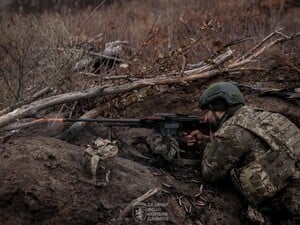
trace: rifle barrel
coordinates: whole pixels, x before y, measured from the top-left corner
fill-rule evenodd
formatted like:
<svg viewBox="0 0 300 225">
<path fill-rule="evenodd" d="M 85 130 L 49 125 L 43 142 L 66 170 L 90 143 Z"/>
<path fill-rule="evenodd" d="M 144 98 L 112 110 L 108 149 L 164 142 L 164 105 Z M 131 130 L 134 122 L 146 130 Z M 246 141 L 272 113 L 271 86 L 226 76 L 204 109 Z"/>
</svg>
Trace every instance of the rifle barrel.
<svg viewBox="0 0 300 225">
<path fill-rule="evenodd" d="M 85 119 L 81 118 L 77 119 L 72 119 L 72 118 L 70 119 L 65 119 L 62 121 L 67 122 L 90 122 L 101 123 L 105 126 L 118 126 L 123 127 L 121 126 L 128 127 L 140 127 L 141 123 L 141 119 L 109 119 L 105 118 L 95 119 Z"/>
</svg>

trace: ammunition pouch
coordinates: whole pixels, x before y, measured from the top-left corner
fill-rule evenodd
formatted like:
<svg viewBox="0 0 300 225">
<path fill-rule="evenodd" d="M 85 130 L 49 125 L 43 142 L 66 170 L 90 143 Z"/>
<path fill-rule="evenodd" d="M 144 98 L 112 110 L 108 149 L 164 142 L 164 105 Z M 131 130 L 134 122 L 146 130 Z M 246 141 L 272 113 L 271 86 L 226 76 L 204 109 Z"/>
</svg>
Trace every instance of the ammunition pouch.
<svg viewBox="0 0 300 225">
<path fill-rule="evenodd" d="M 92 145 L 87 148 L 84 153 L 85 157 L 85 167 L 87 172 L 92 175 L 92 183 L 97 186 L 105 186 L 108 182 L 108 177 L 111 169 L 114 163 L 114 159 L 118 152 L 118 148 L 115 142 L 112 142 L 107 139 L 106 139 L 99 138 L 94 141 Z"/>
<path fill-rule="evenodd" d="M 247 130 L 263 140 L 270 148 L 268 151 L 258 156 L 251 162 L 239 169 L 237 178 L 235 183 L 238 183 L 237 187 L 252 204 L 257 204 L 266 199 L 271 197 L 276 193 L 284 188 L 288 184 L 288 180 L 297 177 L 298 173 L 297 172 L 296 166 L 299 161 L 300 139 L 300 133 L 298 128 L 290 121 L 285 117 L 279 114 L 260 110 L 245 106 L 244 106 L 231 118 L 223 124 L 226 126 L 238 126 Z"/>
<path fill-rule="evenodd" d="M 269 198 L 273 196 L 280 190 L 284 188 L 288 183 L 288 179 L 292 177 L 295 173 L 295 163 L 291 159 L 286 152 L 281 152 L 277 151 L 269 150 L 258 159 L 239 169 L 238 176 L 235 172 L 234 182 L 237 187 L 248 200 L 251 204 L 257 204 L 264 200 Z"/>
</svg>

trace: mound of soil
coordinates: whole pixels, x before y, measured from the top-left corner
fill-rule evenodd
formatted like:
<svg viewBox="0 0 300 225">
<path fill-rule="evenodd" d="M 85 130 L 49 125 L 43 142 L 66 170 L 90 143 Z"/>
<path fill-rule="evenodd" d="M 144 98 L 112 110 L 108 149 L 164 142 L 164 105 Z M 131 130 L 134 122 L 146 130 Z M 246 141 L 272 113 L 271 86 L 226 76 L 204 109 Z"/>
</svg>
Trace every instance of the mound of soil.
<svg viewBox="0 0 300 225">
<path fill-rule="evenodd" d="M 162 191 L 146 201 L 147 205 L 156 203 L 155 207 L 165 212 L 165 216 L 160 223 L 165 224 L 193 224 L 193 220 L 208 224 L 241 224 L 236 216 L 239 212 L 241 207 L 238 197 L 229 190 L 220 190 L 204 185 L 202 194 L 206 201 L 202 206 L 193 205 L 196 201 L 195 195 L 199 190 L 201 183 L 198 170 L 189 170 L 190 175 L 188 179 L 183 176 L 188 170 L 176 171 L 177 176 L 184 179 L 177 179 L 168 171 L 150 168 L 128 159 L 117 157 L 115 161 L 115 165 L 110 175 L 110 181 L 107 187 L 96 187 L 84 180 L 91 179 L 84 168 L 83 148 L 53 138 L 36 136 L 29 139 L 22 137 L 11 139 L 0 148 L 0 175 L 1 179 L 0 192 L 0 224 L 126 224 L 141 224 L 130 212 L 123 220 L 118 220 L 120 213 L 131 201 L 153 188 L 158 188 Z M 184 206 L 177 203 L 180 196 L 182 202 L 186 201 L 191 209 L 188 213 Z M 148 225 L 156 222 L 147 221 Z"/>
<path fill-rule="evenodd" d="M 126 159 L 117 158 L 115 164 L 111 177 L 111 185 L 106 187 L 98 188 L 83 181 L 88 177 L 84 169 L 83 162 L 83 149 L 77 146 L 69 144 L 53 138 L 37 137 L 32 139 L 24 138 L 20 138 L 11 140 L 6 144 L 1 147 L 0 156 L 1 171 L 0 202 L 0 221 L 5 222 L 2 224 L 95 224 L 102 221 L 113 220 L 118 214 L 123 207 L 133 199 L 152 188 L 159 186 L 156 180 L 147 168 Z"/>
</svg>

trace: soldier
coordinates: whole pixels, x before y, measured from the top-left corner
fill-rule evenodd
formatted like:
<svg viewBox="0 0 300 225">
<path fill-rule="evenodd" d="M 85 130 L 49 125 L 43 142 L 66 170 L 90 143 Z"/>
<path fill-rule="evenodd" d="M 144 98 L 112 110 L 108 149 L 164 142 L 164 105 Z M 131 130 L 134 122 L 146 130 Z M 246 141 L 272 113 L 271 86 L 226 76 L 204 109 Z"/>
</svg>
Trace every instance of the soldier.
<svg viewBox="0 0 300 225">
<path fill-rule="evenodd" d="M 205 110 L 203 115 L 205 120 L 211 124 L 211 133 L 210 137 L 205 136 L 199 131 L 193 131 L 184 137 L 188 146 L 196 145 L 210 138 L 210 141 L 205 148 L 202 163 L 202 173 L 204 178 L 209 181 L 214 181 L 223 178 L 229 173 L 234 184 L 251 205 L 257 208 L 274 199 L 279 200 L 285 211 L 289 213 L 287 224 L 295 224 L 299 222 L 300 208 L 299 156 L 300 152 L 300 132 L 298 127 L 281 114 L 273 113 L 251 107 L 245 105 L 244 97 L 238 88 L 231 83 L 225 82 L 220 82 L 212 85 L 202 94 L 199 104 L 201 109 Z M 254 221 L 259 224 L 267 224 L 267 218 L 255 211 Z M 248 213 L 249 218 L 253 213 L 253 208 L 249 208 Z"/>
<path fill-rule="evenodd" d="M 299 207 L 300 203 L 299 160 L 300 142 L 300 133 L 299 128 L 282 115 L 246 106 L 244 98 L 240 90 L 234 84 L 227 82 L 220 82 L 212 85 L 202 94 L 199 104 L 201 109 L 204 110 L 203 115 L 205 121 L 209 122 L 210 126 L 210 135 L 204 135 L 200 131 L 196 130 L 186 134 L 184 139 L 187 146 L 196 146 L 201 143 L 206 142 L 210 142 L 205 146 L 203 157 L 201 162 L 203 177 L 208 181 L 215 181 L 224 178 L 229 174 L 237 189 L 241 192 L 251 207 L 248 208 L 247 217 L 253 222 L 257 224 L 270 224 L 269 219 L 257 210 L 269 202 L 274 206 L 274 201 L 279 202 L 281 212 L 287 212 L 286 224 L 295 224 L 299 221 L 300 211 Z M 160 138 L 150 138 L 150 146 L 153 151 L 160 153 L 169 161 L 175 156 L 178 151 L 178 143 L 174 141 L 168 151 Z"/>
</svg>

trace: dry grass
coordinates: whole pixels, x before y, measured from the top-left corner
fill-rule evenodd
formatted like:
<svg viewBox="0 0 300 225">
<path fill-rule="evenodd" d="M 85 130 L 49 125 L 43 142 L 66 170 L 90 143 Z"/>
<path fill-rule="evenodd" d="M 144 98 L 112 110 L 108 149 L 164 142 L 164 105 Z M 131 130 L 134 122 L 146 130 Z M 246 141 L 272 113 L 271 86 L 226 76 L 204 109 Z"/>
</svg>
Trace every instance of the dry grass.
<svg viewBox="0 0 300 225">
<path fill-rule="evenodd" d="M 126 4 L 115 3 L 109 6 L 103 6 L 92 14 L 94 8 L 88 8 L 84 10 L 70 10 L 60 14 L 52 13 L 44 13 L 37 15 L 23 14 L 5 15 L 1 16 L 0 49 L 0 109 L 20 101 L 45 86 L 51 86 L 62 92 L 82 88 L 92 85 L 97 81 L 82 81 L 72 73 L 72 68 L 76 59 L 71 49 L 77 47 L 92 46 L 100 51 L 104 48 L 105 43 L 116 40 L 128 40 L 133 48 L 132 54 L 127 56 L 133 63 L 128 73 L 133 75 L 140 74 L 147 76 L 155 75 L 168 71 L 180 71 L 184 54 L 188 63 L 194 63 L 210 57 L 221 48 L 221 46 L 233 40 L 246 37 L 253 37 L 255 42 L 277 27 L 288 22 L 291 23 L 300 24 L 295 18 L 289 18 L 285 12 L 285 8 L 282 0 L 250 1 L 227 0 L 229 1 L 213 0 L 209 1 L 199 0 L 146 0 L 144 1 L 130 1 Z M 242 54 L 246 47 L 254 42 L 246 42 L 236 47 L 238 54 Z"/>
<path fill-rule="evenodd" d="M 44 14 L 43 16 L 35 16 L 29 15 L 25 16 L 19 15 L 15 15 L 10 18 L 5 20 L 1 19 L 0 54 L 1 60 L 0 80 L 1 84 L 0 97 L 2 106 L 6 106 L 18 102 L 49 84 L 56 86 L 64 79 L 70 75 L 70 69 L 72 65 L 71 60 L 72 57 L 59 49 L 59 47 L 68 45 L 70 36 L 61 20 L 53 15 Z"/>
</svg>

